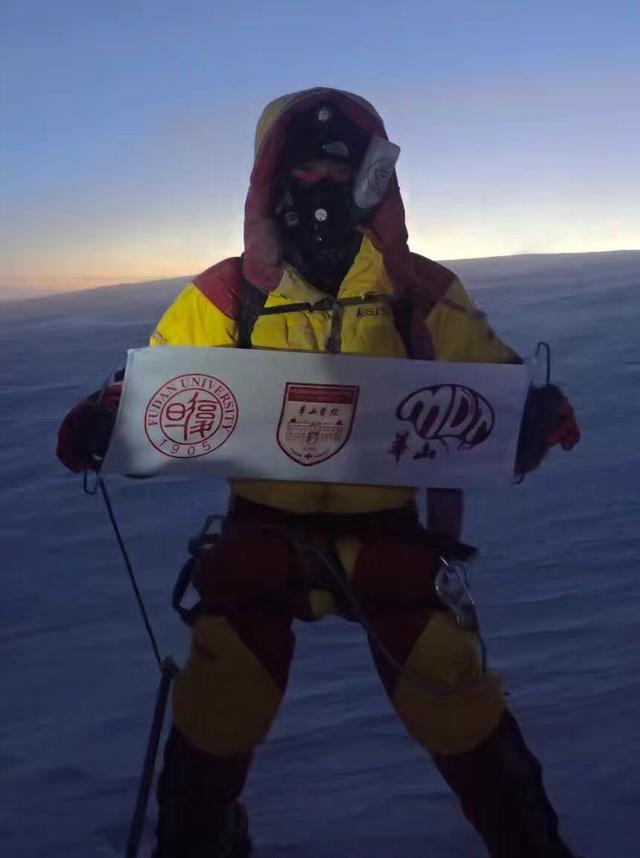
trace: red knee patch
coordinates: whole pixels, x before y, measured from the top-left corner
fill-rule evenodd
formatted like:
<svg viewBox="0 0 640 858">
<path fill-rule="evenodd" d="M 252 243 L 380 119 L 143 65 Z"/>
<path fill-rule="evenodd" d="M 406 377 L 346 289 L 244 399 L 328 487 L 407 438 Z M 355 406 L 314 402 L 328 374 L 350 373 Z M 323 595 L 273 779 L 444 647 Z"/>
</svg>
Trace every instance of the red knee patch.
<svg viewBox="0 0 640 858">
<path fill-rule="evenodd" d="M 371 639 L 370 644 L 375 663 L 387 693 L 391 696 L 400 674 L 398 669 L 381 650 L 380 643 L 398 665 L 404 666 L 432 611 L 443 608 L 434 590 L 434 581 L 438 566 L 437 552 L 421 534 L 416 538 L 401 536 L 383 536 L 367 539 L 360 550 L 352 579 L 354 591 L 379 640 Z"/>
<path fill-rule="evenodd" d="M 377 670 L 388 696 L 392 697 L 397 683 L 401 675 L 398 665 L 404 667 L 415 644 L 428 622 L 430 611 L 423 609 L 381 612 L 370 618 L 378 640 L 371 638 L 369 640 L 371 650 Z M 388 658 L 387 653 L 391 656 L 396 664 L 392 663 Z M 381 650 L 380 643 L 384 646 L 386 653 Z"/>
<path fill-rule="evenodd" d="M 292 615 L 285 614 L 269 615 L 259 612 L 254 613 L 245 611 L 228 617 L 228 621 L 243 643 L 260 661 L 282 692 L 286 688 L 295 644 L 295 637 L 291 629 Z"/>
<path fill-rule="evenodd" d="M 224 615 L 245 646 L 257 657 L 281 689 L 286 687 L 295 638 L 292 632 L 294 583 L 296 571 L 295 556 L 289 541 L 281 535 L 251 530 L 237 534 L 223 535 L 215 546 L 201 554 L 193 572 L 193 583 L 201 598 L 205 612 Z"/>
</svg>

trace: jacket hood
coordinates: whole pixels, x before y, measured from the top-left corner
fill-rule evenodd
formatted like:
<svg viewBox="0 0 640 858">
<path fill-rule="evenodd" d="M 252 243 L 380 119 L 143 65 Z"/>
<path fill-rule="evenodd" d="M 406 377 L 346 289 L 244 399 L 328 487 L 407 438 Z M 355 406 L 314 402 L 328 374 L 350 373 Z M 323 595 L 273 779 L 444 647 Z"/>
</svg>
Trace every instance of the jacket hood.
<svg viewBox="0 0 640 858">
<path fill-rule="evenodd" d="M 330 100 L 348 117 L 370 136 L 378 135 L 388 140 L 382 119 L 370 103 L 358 95 L 330 88 L 319 87 L 283 96 L 268 104 L 258 121 L 255 140 L 255 157 L 245 209 L 243 274 L 247 280 L 265 291 L 271 291 L 279 285 L 284 266 L 278 226 L 273 216 L 273 191 L 277 169 L 289 126 L 298 113 Z M 362 230 L 383 257 L 385 268 L 397 291 L 404 291 L 411 286 L 411 259 L 409 251 L 404 209 L 395 171 L 383 200 L 370 220 Z"/>
</svg>

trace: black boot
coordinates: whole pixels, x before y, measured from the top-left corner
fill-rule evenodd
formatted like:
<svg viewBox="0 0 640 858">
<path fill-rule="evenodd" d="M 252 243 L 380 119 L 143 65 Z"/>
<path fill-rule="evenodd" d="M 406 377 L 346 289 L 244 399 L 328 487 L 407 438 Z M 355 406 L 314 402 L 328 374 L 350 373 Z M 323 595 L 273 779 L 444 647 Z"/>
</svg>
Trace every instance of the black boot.
<svg viewBox="0 0 640 858">
<path fill-rule="evenodd" d="M 541 765 L 528 749 L 515 719 L 509 712 L 505 712 L 500 724 L 488 739 L 471 752 L 452 755 L 434 755 L 434 760 L 444 778 L 460 799 L 465 815 L 481 836 L 492 858 L 576 858 L 559 836 L 557 817 L 547 797 L 543 786 Z"/>
<path fill-rule="evenodd" d="M 246 858 L 252 853 L 246 811 L 238 799 L 245 782 L 251 760 L 251 754 L 243 754 L 228 758 L 215 757 L 195 748 L 174 728 L 166 744 L 164 766 L 159 780 L 157 793 L 159 809 L 158 823 L 156 828 L 157 846 L 152 858 Z"/>
</svg>

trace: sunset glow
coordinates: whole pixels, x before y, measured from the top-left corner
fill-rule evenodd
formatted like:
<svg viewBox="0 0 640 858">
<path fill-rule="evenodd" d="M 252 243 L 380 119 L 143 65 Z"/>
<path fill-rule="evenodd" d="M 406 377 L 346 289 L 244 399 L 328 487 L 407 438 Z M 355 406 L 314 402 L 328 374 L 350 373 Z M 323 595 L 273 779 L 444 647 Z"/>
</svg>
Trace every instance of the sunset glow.
<svg viewBox="0 0 640 858">
<path fill-rule="evenodd" d="M 536 3 L 458 4 L 453 12 L 436 3 L 325 3 L 321 12 L 293 2 L 217 4 L 112 3 L 104 7 L 67 0 L 33 9 L 16 2 L 5 4 L 2 18 L 1 147 L 3 176 L 0 298 L 191 274 L 242 250 L 242 214 L 251 165 L 254 125 L 264 104 L 277 95 L 314 85 L 334 86 L 360 93 L 372 101 L 384 118 L 390 137 L 402 147 L 398 168 L 413 249 L 438 260 L 535 252 L 582 252 L 640 247 L 640 176 L 636 154 L 640 117 L 639 14 L 631 4 Z"/>
</svg>

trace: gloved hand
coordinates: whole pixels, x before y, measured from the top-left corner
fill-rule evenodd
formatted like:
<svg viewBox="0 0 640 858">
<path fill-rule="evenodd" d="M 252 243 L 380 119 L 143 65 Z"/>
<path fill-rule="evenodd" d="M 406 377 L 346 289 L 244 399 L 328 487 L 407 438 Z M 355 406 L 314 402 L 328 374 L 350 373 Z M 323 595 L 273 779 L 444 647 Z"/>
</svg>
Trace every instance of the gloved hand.
<svg viewBox="0 0 640 858">
<path fill-rule="evenodd" d="M 63 420 L 58 434 L 57 455 L 60 461 L 71 471 L 78 472 L 87 469 L 96 469 L 106 452 L 113 429 L 122 391 L 122 383 L 114 383 L 108 387 L 100 400 L 100 392 L 96 392 L 76 405 Z"/>
<path fill-rule="evenodd" d="M 537 468 L 550 448 L 558 444 L 566 451 L 572 450 L 580 439 L 580 432 L 573 408 L 567 398 L 556 385 L 548 384 L 541 387 L 531 386 L 526 401 L 517 450 L 515 474 L 521 476 Z"/>
</svg>

